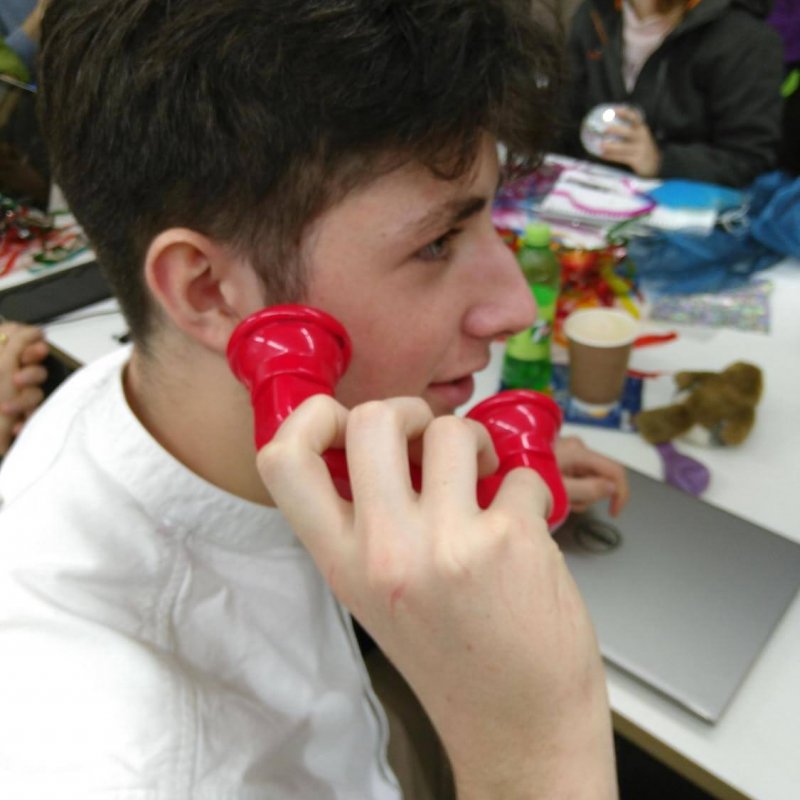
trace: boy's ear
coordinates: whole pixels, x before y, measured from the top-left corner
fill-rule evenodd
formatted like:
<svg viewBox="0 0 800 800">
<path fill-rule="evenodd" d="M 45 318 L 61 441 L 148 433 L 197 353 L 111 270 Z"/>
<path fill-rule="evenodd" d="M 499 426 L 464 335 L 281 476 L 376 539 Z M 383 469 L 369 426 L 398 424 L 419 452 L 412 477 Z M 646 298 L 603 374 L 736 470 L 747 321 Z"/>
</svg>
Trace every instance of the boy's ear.
<svg viewBox="0 0 800 800">
<path fill-rule="evenodd" d="M 252 267 L 242 259 L 232 254 L 228 248 L 193 230 L 180 228 L 174 228 L 162 232 L 155 237 L 149 246 L 145 262 L 145 280 L 158 305 L 175 326 L 196 341 L 217 352 L 224 353 L 231 334 L 236 325 L 249 314 L 263 307 L 263 289 Z"/>
</svg>

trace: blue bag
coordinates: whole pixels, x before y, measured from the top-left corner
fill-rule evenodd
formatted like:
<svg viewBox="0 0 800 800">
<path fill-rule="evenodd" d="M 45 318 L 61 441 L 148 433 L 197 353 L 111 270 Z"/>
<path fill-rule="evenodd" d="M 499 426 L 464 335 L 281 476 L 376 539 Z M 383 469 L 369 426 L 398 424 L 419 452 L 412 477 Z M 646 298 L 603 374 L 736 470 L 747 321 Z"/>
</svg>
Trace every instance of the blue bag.
<svg viewBox="0 0 800 800">
<path fill-rule="evenodd" d="M 745 192 L 745 204 L 739 209 L 721 215 L 720 222 L 711 233 L 703 235 L 679 232 L 663 232 L 632 239 L 628 242 L 628 255 L 633 262 L 644 289 L 651 294 L 689 294 L 701 292 L 716 292 L 741 285 L 753 274 L 769 267 L 788 256 L 800 259 L 800 180 L 781 172 L 772 172 L 760 176 Z"/>
</svg>

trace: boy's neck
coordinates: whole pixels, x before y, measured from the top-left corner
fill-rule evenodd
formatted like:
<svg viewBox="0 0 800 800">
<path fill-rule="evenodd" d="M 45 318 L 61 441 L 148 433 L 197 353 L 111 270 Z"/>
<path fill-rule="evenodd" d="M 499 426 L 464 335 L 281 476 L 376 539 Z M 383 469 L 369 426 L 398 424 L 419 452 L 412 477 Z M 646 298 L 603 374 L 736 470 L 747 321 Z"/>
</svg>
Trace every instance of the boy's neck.
<svg viewBox="0 0 800 800">
<path fill-rule="evenodd" d="M 224 358 L 215 353 L 185 342 L 181 346 L 161 351 L 158 358 L 148 358 L 135 349 L 125 373 L 125 393 L 129 406 L 148 432 L 172 455 L 189 469 L 210 483 L 233 494 L 256 503 L 271 505 L 271 500 L 256 471 L 252 416 L 247 392 L 234 378 Z"/>
<path fill-rule="evenodd" d="M 645 19 L 658 14 L 658 0 L 627 0 L 638 19 Z"/>
</svg>

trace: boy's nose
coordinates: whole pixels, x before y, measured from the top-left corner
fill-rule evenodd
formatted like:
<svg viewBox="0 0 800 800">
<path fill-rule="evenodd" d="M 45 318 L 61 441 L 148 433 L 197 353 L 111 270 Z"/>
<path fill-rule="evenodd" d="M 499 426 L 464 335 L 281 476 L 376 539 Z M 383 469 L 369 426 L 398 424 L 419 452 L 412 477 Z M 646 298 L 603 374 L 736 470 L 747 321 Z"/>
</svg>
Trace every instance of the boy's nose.
<svg viewBox="0 0 800 800">
<path fill-rule="evenodd" d="M 509 336 L 531 326 L 536 318 L 536 302 L 513 253 L 498 236 L 489 256 L 481 267 L 482 279 L 480 289 L 482 293 L 465 317 L 465 331 L 473 337 L 494 339 Z"/>
</svg>

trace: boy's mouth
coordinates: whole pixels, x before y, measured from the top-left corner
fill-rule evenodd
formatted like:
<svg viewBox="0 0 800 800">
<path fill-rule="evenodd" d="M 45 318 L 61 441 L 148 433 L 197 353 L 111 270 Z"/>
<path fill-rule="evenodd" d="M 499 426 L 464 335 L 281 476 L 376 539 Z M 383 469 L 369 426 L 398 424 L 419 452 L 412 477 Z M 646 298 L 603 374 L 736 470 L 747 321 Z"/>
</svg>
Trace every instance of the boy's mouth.
<svg viewBox="0 0 800 800">
<path fill-rule="evenodd" d="M 429 385 L 427 393 L 435 401 L 432 405 L 435 412 L 447 413 L 468 402 L 475 390 L 475 382 L 472 373 L 450 381 L 433 383 Z"/>
</svg>

